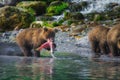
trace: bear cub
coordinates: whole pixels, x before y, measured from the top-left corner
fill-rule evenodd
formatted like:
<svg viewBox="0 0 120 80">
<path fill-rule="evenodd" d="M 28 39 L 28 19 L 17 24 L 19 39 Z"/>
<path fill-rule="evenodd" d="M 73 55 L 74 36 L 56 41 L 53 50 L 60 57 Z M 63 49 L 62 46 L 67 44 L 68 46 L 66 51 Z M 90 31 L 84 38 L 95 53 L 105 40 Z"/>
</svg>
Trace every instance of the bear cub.
<svg viewBox="0 0 120 80">
<path fill-rule="evenodd" d="M 118 24 L 114 26 L 110 29 L 112 30 L 109 30 L 107 37 L 107 41 L 110 49 L 110 51 L 112 54 L 112 56 L 120 56 L 120 24 Z"/>
<path fill-rule="evenodd" d="M 110 28 L 102 26 L 95 26 L 97 27 L 93 27 L 93 28 L 88 34 L 88 38 L 91 44 L 92 49 L 95 53 L 95 57 L 97 57 L 98 55 L 98 57 L 102 54 L 109 54 L 110 52 L 107 42 L 107 34 L 110 29 Z"/>
</svg>

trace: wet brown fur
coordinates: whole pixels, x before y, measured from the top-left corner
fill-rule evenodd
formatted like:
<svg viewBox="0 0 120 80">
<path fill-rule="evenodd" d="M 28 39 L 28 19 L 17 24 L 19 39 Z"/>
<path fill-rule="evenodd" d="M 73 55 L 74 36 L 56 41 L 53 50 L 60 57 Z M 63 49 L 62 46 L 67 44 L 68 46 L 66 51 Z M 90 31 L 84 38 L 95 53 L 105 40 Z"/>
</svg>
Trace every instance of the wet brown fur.
<svg viewBox="0 0 120 80">
<path fill-rule="evenodd" d="M 111 52 L 113 56 L 120 56 L 120 24 L 116 24 L 118 25 L 113 26 L 109 32 L 108 31 L 107 40 L 108 44 Z"/>
<path fill-rule="evenodd" d="M 95 26 L 97 27 L 93 27 L 93 29 L 88 33 L 88 37 L 91 44 L 92 49 L 95 53 L 97 55 L 101 55 L 101 53 L 106 54 L 108 54 L 110 52 L 108 47 L 107 40 L 107 34 L 110 28 L 102 26 Z"/>
<path fill-rule="evenodd" d="M 27 28 L 29 29 L 25 29 L 17 35 L 16 40 L 17 43 L 21 49 L 24 54 L 24 56 L 32 56 L 33 54 L 32 53 L 32 49 L 34 53 L 34 56 L 40 57 L 40 52 L 35 50 L 37 48 L 47 41 L 48 38 L 50 38 L 54 39 L 55 35 L 55 31 L 53 29 L 43 28 Z"/>
</svg>

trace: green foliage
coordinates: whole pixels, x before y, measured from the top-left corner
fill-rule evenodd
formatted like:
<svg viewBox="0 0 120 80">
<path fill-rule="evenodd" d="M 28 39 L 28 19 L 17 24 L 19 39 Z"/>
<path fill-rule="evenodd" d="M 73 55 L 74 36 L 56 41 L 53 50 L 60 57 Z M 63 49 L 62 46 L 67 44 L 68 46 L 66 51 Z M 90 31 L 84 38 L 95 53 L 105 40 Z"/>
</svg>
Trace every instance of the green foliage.
<svg viewBox="0 0 120 80">
<path fill-rule="evenodd" d="M 31 14 L 31 15 L 35 15 L 36 14 L 35 11 L 31 8 L 20 8 L 25 12 L 27 12 Z"/>
<path fill-rule="evenodd" d="M 54 28 L 55 27 L 61 25 L 57 22 L 53 22 L 52 24 Z"/>
<path fill-rule="evenodd" d="M 65 21 L 62 19 L 57 23 L 61 24 Z"/>
<path fill-rule="evenodd" d="M 53 28 L 60 25 L 58 22 L 54 22 L 44 21 L 43 24 L 43 26 Z"/>
<path fill-rule="evenodd" d="M 98 14 L 97 13 L 94 17 L 94 21 L 98 21 L 102 20 L 102 16 Z"/>
<path fill-rule="evenodd" d="M 52 16 L 53 15 L 58 15 L 62 13 L 67 7 L 68 9 L 68 4 L 64 2 L 63 2 L 59 5 L 53 6 L 49 6 L 47 9 L 47 14 Z"/>
<path fill-rule="evenodd" d="M 68 20 L 67 23 L 69 25 L 70 25 L 74 22 L 72 20 Z"/>
</svg>

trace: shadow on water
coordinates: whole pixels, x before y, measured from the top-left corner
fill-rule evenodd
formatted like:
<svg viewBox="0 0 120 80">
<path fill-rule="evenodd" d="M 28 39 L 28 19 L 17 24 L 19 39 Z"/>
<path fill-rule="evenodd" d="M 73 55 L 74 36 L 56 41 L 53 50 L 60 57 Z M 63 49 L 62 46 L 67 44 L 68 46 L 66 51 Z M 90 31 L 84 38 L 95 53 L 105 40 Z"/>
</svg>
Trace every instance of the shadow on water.
<svg viewBox="0 0 120 80">
<path fill-rule="evenodd" d="M 105 61 L 99 60 L 96 61 L 91 59 L 85 58 L 79 56 L 74 54 L 75 55 L 68 53 L 59 53 L 59 55 L 57 55 L 57 59 L 54 59 L 50 57 L 34 58 L 36 57 L 26 57 L 10 56 L 0 56 L 0 80 L 119 80 L 120 78 L 120 64 L 119 62 L 109 61 Z"/>
</svg>

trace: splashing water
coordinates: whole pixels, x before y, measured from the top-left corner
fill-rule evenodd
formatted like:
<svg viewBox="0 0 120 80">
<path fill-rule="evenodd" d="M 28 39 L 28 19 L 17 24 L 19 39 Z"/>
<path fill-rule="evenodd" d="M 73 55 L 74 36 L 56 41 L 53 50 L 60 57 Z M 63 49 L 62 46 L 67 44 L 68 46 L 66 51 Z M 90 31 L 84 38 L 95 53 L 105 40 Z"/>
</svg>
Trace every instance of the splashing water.
<svg viewBox="0 0 120 80">
<path fill-rule="evenodd" d="M 95 11 L 99 12 L 104 11 L 107 4 L 112 3 L 116 3 L 120 4 L 120 0 L 70 0 L 73 2 L 80 3 L 78 2 L 86 1 L 90 3 L 88 7 L 82 11 L 80 12 L 85 14 L 88 13 L 95 12 Z"/>
<path fill-rule="evenodd" d="M 100 12 L 105 10 L 107 4 L 112 3 L 116 3 L 120 4 L 120 0 L 65 0 L 63 1 L 72 2 L 79 3 L 83 1 L 87 1 L 89 3 L 88 7 L 87 7 L 81 11 L 80 12 L 84 14 L 87 14 L 93 12 Z M 57 21 L 61 20 L 64 16 L 63 14 L 58 16 L 52 16 L 56 19 L 54 20 Z M 69 10 L 68 9 L 68 11 L 69 11 Z"/>
</svg>

